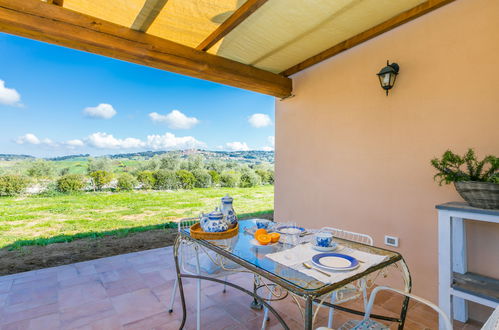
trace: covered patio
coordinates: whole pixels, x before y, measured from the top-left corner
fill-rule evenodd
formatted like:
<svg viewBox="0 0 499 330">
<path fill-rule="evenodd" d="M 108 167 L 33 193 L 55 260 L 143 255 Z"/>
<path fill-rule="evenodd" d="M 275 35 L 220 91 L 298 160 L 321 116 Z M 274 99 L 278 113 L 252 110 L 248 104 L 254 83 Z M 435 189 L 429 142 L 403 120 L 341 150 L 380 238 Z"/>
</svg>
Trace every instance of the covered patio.
<svg viewBox="0 0 499 330">
<path fill-rule="evenodd" d="M 179 329 L 181 314 L 178 296 L 174 312 L 170 314 L 167 310 L 176 273 L 171 266 L 172 248 L 170 247 L 105 258 L 63 266 L 5 276 L 0 278 L 0 328 L 5 330 L 18 329 Z M 263 312 L 248 308 L 252 299 L 244 294 L 230 288 L 223 294 L 221 285 L 206 283 L 203 288 L 203 329 L 255 329 L 260 328 Z M 410 305 L 406 329 L 434 329 L 437 325 L 437 317 L 435 313 L 417 302 Z M 278 303 L 277 309 L 284 311 L 284 317 L 291 329 L 301 329 L 301 322 L 291 298 Z M 399 312 L 401 298 L 387 294 L 380 296 L 376 312 L 394 315 Z M 189 311 L 194 314 L 195 280 L 186 281 L 185 290 L 189 300 Z M 230 277 L 230 281 L 251 289 L 252 277 L 246 273 Z M 480 329 L 480 323 L 474 322 L 464 325 L 456 320 L 454 329 Z M 338 312 L 333 326 L 337 326 L 352 318 L 350 314 Z M 267 329 L 282 329 L 275 318 L 271 318 Z M 195 317 L 187 319 L 185 329 L 195 329 Z M 323 309 L 319 318 L 318 323 L 327 323 L 327 310 Z M 349 307 L 360 307 L 361 301 L 350 302 Z"/>
<path fill-rule="evenodd" d="M 436 205 L 461 199 L 452 187 L 439 187 L 434 181 L 430 160 L 449 149 L 462 153 L 472 147 L 481 155 L 497 154 L 499 149 L 498 110 L 499 65 L 497 32 L 499 28 L 499 2 L 492 0 L 414 0 L 392 1 L 370 0 L 319 1 L 299 0 L 223 0 L 218 1 L 144 0 L 110 1 L 84 0 L 0 0 L 0 31 L 211 81 L 276 97 L 276 150 L 275 219 L 309 228 L 335 227 L 368 235 L 374 239 L 374 246 L 393 250 L 405 259 L 412 275 L 413 293 L 439 304 L 454 320 L 454 329 L 478 329 L 498 304 L 490 295 L 472 301 L 486 302 L 485 306 L 456 298 L 454 310 L 443 286 L 450 287 L 454 274 L 479 274 L 494 282 L 499 278 L 499 262 L 490 259 L 499 254 L 497 216 L 491 212 L 479 223 L 460 218 L 459 241 L 462 260 L 444 260 L 438 249 L 439 241 L 457 227 L 438 226 Z M 168 314 L 168 302 L 176 276 L 171 247 L 13 275 L 0 277 L 0 324 L 2 329 L 115 329 L 174 329 L 180 326 L 180 309 Z M 202 305 L 203 329 L 254 329 L 260 327 L 263 313 L 248 308 L 251 299 L 232 289 L 222 294 L 220 285 L 208 283 L 203 286 Z M 438 328 L 438 315 L 418 303 L 410 302 L 405 329 Z M 289 298 L 272 305 L 282 311 L 290 329 L 302 329 L 300 317 Z M 391 294 L 381 294 L 373 310 L 392 314 L 403 303 Z M 184 279 L 188 313 L 195 313 L 195 280 Z M 388 63 L 397 61 L 396 81 L 375 76 Z M 239 274 L 229 279 L 248 289 L 253 288 L 253 277 Z M 352 317 L 338 312 L 333 328 Z M 327 323 L 327 308 L 318 315 L 317 326 Z M 361 300 L 346 303 L 360 310 L 364 307 Z M 185 328 L 196 329 L 195 318 L 190 317 Z M 274 318 L 270 318 L 269 329 L 281 328 Z M 451 242 L 443 242 L 444 249 L 450 254 Z M 439 267 L 449 264 L 443 275 Z"/>
</svg>

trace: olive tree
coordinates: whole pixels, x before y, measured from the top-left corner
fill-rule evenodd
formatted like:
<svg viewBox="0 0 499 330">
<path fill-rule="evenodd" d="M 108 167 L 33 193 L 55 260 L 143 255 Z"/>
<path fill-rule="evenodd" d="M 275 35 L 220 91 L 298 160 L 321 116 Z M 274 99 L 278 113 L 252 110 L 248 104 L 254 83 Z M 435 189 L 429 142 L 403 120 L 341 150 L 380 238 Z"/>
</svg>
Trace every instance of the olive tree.
<svg viewBox="0 0 499 330">
<path fill-rule="evenodd" d="M 83 175 L 75 174 L 66 174 L 58 179 L 56 182 L 56 187 L 57 191 L 65 193 L 70 193 L 80 191 L 85 187 L 85 179 Z"/>
<path fill-rule="evenodd" d="M 112 173 L 102 170 L 98 170 L 91 173 L 90 174 L 94 188 L 98 190 L 102 190 L 104 186 L 108 184 L 112 181 L 113 177 Z"/>
</svg>

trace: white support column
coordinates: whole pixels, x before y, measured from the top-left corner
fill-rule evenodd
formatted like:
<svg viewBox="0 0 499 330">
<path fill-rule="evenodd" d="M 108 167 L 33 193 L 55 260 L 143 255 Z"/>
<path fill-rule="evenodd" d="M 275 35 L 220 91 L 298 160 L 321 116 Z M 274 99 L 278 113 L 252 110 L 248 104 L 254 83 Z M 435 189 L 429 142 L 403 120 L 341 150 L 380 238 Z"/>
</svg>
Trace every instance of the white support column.
<svg viewBox="0 0 499 330">
<path fill-rule="evenodd" d="M 448 317 L 452 317 L 452 308 L 450 288 L 451 288 L 451 267 L 452 269 L 451 260 L 451 218 L 449 212 L 440 210 L 438 213 L 438 234 L 439 240 L 438 242 L 439 246 L 438 251 L 439 273 L 439 306 Z M 443 320 L 440 316 L 439 323 L 439 329 L 441 330 L 445 329 Z"/>
<path fill-rule="evenodd" d="M 452 241 L 452 271 L 458 273 L 463 274 L 467 272 L 467 244 L 465 223 L 463 218 L 451 217 Z M 467 301 L 461 298 L 454 296 L 453 298 L 453 315 L 454 319 L 463 322 L 467 322 L 468 318 L 468 305 Z"/>
</svg>

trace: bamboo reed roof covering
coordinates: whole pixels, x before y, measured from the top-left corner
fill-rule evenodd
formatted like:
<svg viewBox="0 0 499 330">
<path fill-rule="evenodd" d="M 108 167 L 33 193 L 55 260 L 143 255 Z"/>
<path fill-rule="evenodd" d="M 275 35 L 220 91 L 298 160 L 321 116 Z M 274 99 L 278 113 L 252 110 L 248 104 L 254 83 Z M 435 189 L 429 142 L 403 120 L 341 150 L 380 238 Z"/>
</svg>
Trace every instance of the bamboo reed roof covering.
<svg viewBox="0 0 499 330">
<path fill-rule="evenodd" d="M 280 97 L 291 96 L 291 80 L 287 77 L 310 66 L 452 1 L 446 0 L 103 0 L 0 0 L 0 31 L 6 32 L 96 53 L 248 89 Z"/>
</svg>

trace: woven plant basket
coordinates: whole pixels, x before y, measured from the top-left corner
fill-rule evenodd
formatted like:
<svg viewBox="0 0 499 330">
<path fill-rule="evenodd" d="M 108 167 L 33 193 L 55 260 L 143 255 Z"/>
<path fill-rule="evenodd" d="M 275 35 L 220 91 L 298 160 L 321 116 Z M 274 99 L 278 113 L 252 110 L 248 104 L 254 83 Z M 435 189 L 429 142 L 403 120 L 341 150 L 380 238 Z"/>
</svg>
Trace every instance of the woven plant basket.
<svg viewBox="0 0 499 330">
<path fill-rule="evenodd" d="M 454 183 L 456 189 L 463 199 L 467 202 L 473 207 L 489 209 L 499 209 L 499 184 L 486 182 L 466 181 L 459 182 Z"/>
</svg>

